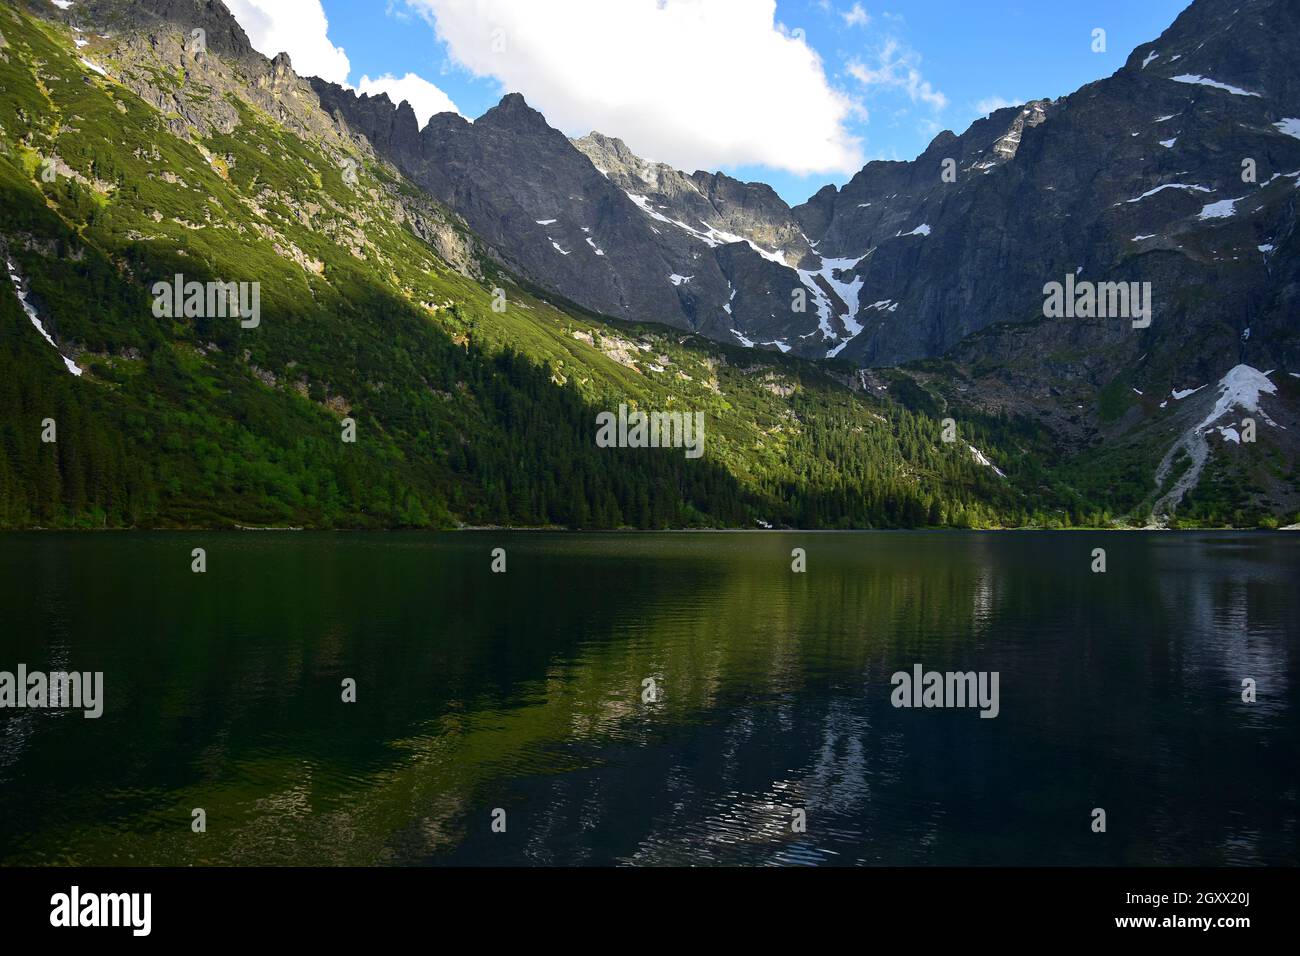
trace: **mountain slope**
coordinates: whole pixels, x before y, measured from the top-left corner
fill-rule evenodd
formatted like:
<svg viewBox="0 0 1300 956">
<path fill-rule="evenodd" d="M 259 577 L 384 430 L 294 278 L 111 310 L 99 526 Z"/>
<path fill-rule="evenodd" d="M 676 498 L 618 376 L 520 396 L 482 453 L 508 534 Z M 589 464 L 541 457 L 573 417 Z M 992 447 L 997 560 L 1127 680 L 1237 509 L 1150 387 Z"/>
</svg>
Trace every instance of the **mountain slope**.
<svg viewBox="0 0 1300 956">
<path fill-rule="evenodd" d="M 519 274 L 589 309 L 615 318 L 660 322 L 729 343 L 767 343 L 783 351 L 818 354 L 798 347 L 801 337 L 812 338 L 829 320 L 815 307 L 823 293 L 813 272 L 801 276 L 793 267 L 807 257 L 807 248 L 784 204 L 766 187 L 745 187 L 727 178 L 698 174 L 702 187 L 685 187 L 685 176 L 671 178 L 690 192 L 704 187 L 700 205 L 685 209 L 679 202 L 658 207 L 645 188 L 614 167 L 604 172 L 517 94 L 511 94 L 473 123 L 453 114 L 437 114 L 421 132 L 409 106 L 394 107 L 385 94 L 371 98 L 316 79 L 312 81 L 324 107 L 396 164 L 414 182 L 461 215 Z M 726 226 L 752 220 L 738 198 L 755 196 L 779 222 L 754 233 L 787 242 L 787 249 L 767 248 L 728 231 Z M 814 303 L 794 311 L 792 295 L 797 289 Z"/>
<path fill-rule="evenodd" d="M 611 527 L 752 526 L 755 521 L 818 527 L 1018 522 L 1055 508 L 1054 520 L 1083 519 L 1091 509 L 1065 488 L 1056 497 L 997 474 L 968 449 L 972 443 L 1009 475 L 1032 474 L 1040 433 L 988 416 L 963 423 L 963 444 L 941 442 L 933 410 L 866 395 L 853 376 L 774 355 L 758 355 L 650 326 L 614 326 L 575 308 L 558 309 L 512 278 L 484 242 L 331 116 L 284 56 L 270 61 L 232 46 L 231 57 L 185 47 L 193 5 L 101 2 L 67 11 L 0 9 L 0 245 L 12 270 L 11 293 L 0 293 L 0 518 L 2 526 L 451 526 L 458 523 Z M 596 414 L 622 406 L 703 413 L 708 426 L 702 459 L 689 459 L 678 449 L 597 448 Z M 156 286 L 180 274 L 185 281 L 259 284 L 261 313 L 248 325 L 232 316 L 160 311 Z M 219 3 L 204 3 L 203 13 L 228 17 Z M 209 26 L 237 39 L 234 22 Z"/>
<path fill-rule="evenodd" d="M 871 162 L 842 189 L 828 187 L 791 211 L 767 188 L 700 171 L 690 175 L 637 157 L 620 140 L 594 133 L 573 142 L 596 172 L 637 205 L 652 235 L 633 224 L 605 263 L 619 283 L 661 291 L 665 264 L 688 305 L 684 318 L 650 305 L 644 314 L 721 340 L 879 368 L 945 357 L 944 373 L 909 367 L 899 376 L 868 378 L 886 394 L 918 387 L 930 395 L 931 407 L 962 415 L 992 414 L 1031 418 L 1055 435 L 1086 498 L 1110 497 L 1117 511 L 1180 510 L 1213 521 L 1291 510 L 1300 502 L 1290 416 L 1297 356 L 1300 267 L 1295 227 L 1300 171 L 1300 77 L 1291 52 L 1300 42 L 1300 9 L 1281 0 L 1196 0 L 1158 40 L 1139 46 L 1119 72 L 1056 101 L 1038 100 L 997 111 L 958 136 L 945 130 L 914 162 Z M 1240 365 L 1269 376 L 1278 391 L 1263 447 L 1204 443 L 1204 430 L 1171 395 L 1191 387 L 1216 384 Z M 1150 323 L 1143 316 L 1045 317 L 1048 284 L 1149 290 Z M 476 195 L 504 188 L 532 197 L 532 212 L 564 206 L 528 159 L 529 145 L 476 185 Z M 544 255 L 528 269 L 531 280 L 591 304 L 607 283 L 582 257 L 566 260 L 563 282 Z M 623 223 L 630 210 L 564 147 L 560 136 L 531 111 L 528 137 L 545 132 L 549 149 L 606 195 Z M 1206 478 L 1202 493 L 1171 494 L 1167 483 L 1188 444 L 1198 452 L 1176 481 Z M 589 220 L 547 212 L 547 229 L 590 234 Z M 660 250 L 686 237 L 694 264 L 680 268 Z M 518 238 L 508 229 L 494 239 L 508 256 Z M 592 306 L 620 316 L 623 302 Z M 472 138 L 474 125 L 456 120 L 457 131 Z M 622 263 L 657 262 L 648 272 Z M 499 147 L 512 150 L 512 131 Z"/>
<path fill-rule="evenodd" d="M 969 336 L 1002 322 L 1034 322 L 1043 315 L 1045 284 L 1073 275 L 1094 282 L 1151 281 L 1155 322 L 1146 334 L 1125 336 L 1131 358 L 1158 348 L 1172 371 L 1192 362 L 1209 377 L 1247 359 L 1258 366 L 1296 367 L 1295 189 L 1300 171 L 1300 112 L 1291 50 L 1300 42 L 1300 12 L 1285 0 L 1196 0 L 1159 40 L 1138 48 L 1122 70 L 1067 97 L 999 110 L 959 136 L 944 131 L 916 161 L 870 163 L 842 189 L 828 187 L 792 211 L 767 187 L 700 171 L 690 175 L 636 157 L 621 141 L 594 133 L 570 144 L 515 94 L 475 123 L 439 115 L 420 133 L 411 110 L 315 82 L 324 103 L 429 191 L 458 212 L 528 279 L 606 315 L 663 322 L 717 339 L 879 366 L 944 355 Z M 1242 182 L 1244 160 L 1253 162 L 1254 182 Z"/>
</svg>

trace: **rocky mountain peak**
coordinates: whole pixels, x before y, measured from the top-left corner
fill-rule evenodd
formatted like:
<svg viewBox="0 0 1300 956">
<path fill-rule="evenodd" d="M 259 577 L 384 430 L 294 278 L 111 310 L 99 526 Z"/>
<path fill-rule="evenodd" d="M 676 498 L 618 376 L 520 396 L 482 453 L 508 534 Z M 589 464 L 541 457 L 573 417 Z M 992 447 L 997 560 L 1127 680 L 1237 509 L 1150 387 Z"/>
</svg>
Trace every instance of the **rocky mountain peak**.
<svg viewBox="0 0 1300 956">
<path fill-rule="evenodd" d="M 1006 162 L 1014 158 L 1018 152 L 1025 129 L 1037 127 L 1047 120 L 1049 100 L 1041 99 L 1030 101 L 1022 106 L 1012 108 L 1015 112 L 1008 131 L 993 144 L 992 151 L 994 155 L 981 168 L 988 168 L 988 164 L 998 161 Z M 999 111 L 1000 114 L 1007 111 Z"/>
<path fill-rule="evenodd" d="M 491 108 L 477 120 L 476 124 L 513 130 L 523 133 L 535 133 L 551 129 L 544 115 L 530 106 L 522 94 L 515 92 L 504 96 L 496 106 Z"/>
<path fill-rule="evenodd" d="M 280 52 L 271 60 L 272 74 L 276 80 L 281 80 L 296 79 L 290 56 L 287 52 Z"/>
<path fill-rule="evenodd" d="M 957 142 L 958 138 L 952 130 L 945 129 L 938 133 L 924 151 L 928 154 L 948 147 L 952 144 Z"/>
<path fill-rule="evenodd" d="M 634 153 L 621 139 L 594 132 L 572 142 L 606 178 L 630 195 L 639 197 L 661 216 L 694 229 L 714 230 L 719 243 L 748 241 L 768 253 L 784 257 L 792 264 L 799 262 L 811 251 L 790 209 L 771 187 L 763 183 L 744 183 L 722 173 L 697 171 L 689 175 L 665 163 L 645 160 Z"/>
<path fill-rule="evenodd" d="M 70 23 L 84 28 L 95 27 L 99 32 L 114 34 L 171 28 L 189 37 L 194 30 L 202 30 L 207 49 L 228 59 L 247 64 L 263 60 L 253 48 L 245 32 L 221 0 L 79 0 L 60 14 Z"/>
</svg>

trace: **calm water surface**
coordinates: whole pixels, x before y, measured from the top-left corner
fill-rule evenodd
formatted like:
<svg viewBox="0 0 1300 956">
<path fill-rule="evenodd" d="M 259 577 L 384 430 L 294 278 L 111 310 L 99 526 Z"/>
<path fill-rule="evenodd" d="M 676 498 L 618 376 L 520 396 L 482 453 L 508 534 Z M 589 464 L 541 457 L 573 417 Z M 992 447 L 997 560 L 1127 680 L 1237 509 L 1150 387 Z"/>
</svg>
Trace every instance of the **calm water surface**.
<svg viewBox="0 0 1300 956">
<path fill-rule="evenodd" d="M 1300 536 L 1209 534 L 750 533 L 637 535 L 485 534 L 29 534 L 0 536 L 0 669 L 104 671 L 106 706 L 99 721 L 74 712 L 0 710 L 0 864 L 1298 864 L 1300 855 Z M 975 710 L 894 709 L 889 675 L 919 663 L 927 669 L 999 671 L 1000 716 L 981 720 Z M 1090 573 L 1092 547 L 1107 548 L 1108 574 Z M 207 548 L 208 573 L 190 573 L 191 548 Z M 490 573 L 491 549 L 507 548 L 508 573 Z M 808 573 L 791 573 L 791 548 L 807 549 Z M 1090 832 L 1092 808 L 1106 808 L 1107 833 Z M 207 833 L 191 833 L 193 808 L 207 811 Z M 356 679 L 357 703 L 341 702 L 343 679 Z M 792 810 L 806 810 L 807 833 L 791 832 Z M 1257 681 L 1258 701 L 1242 702 L 1241 680 Z M 506 810 L 506 833 L 492 832 L 493 809 Z M 661 699 L 642 702 L 645 679 L 655 680 Z"/>
</svg>

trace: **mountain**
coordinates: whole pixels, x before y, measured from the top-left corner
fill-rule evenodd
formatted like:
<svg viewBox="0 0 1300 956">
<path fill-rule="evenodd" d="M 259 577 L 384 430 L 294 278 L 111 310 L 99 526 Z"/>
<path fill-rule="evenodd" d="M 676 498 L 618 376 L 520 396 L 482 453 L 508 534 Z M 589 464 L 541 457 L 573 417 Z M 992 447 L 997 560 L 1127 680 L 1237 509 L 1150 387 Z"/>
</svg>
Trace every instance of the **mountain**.
<svg viewBox="0 0 1300 956">
<path fill-rule="evenodd" d="M 515 93 L 474 122 L 443 113 L 420 129 L 411 107 L 297 76 L 288 57 L 262 58 L 218 0 L 97 0 L 63 9 L 37 1 L 0 11 L 0 243 L 14 295 L 0 297 L 0 526 L 434 526 L 495 524 L 579 527 L 791 526 L 1045 526 L 1161 522 L 1203 526 L 1289 523 L 1300 504 L 1300 388 L 1294 375 L 1296 128 L 1293 12 L 1279 3 L 1200 0 L 1114 76 L 1064 98 L 997 111 L 959 136 L 945 132 L 913 163 L 876 163 L 792 210 L 767 186 L 645 161 L 607 135 L 569 139 Z M 596 447 L 596 416 L 623 408 L 701 413 L 709 425 L 702 459 L 651 449 Z M 1152 323 L 1136 329 L 1129 317 L 1045 317 L 1045 284 L 1151 282 Z M 159 314 L 155 288 L 174 277 L 260 288 L 261 318 L 252 325 L 206 314 Z M 1241 182 L 1242 159 L 1254 159 L 1256 182 Z M 59 424 L 57 443 L 41 440 L 47 418 Z"/>
<path fill-rule="evenodd" d="M 1161 488 L 1171 469 L 1161 463 L 1199 421 L 1180 421 L 1196 405 L 1169 400 L 1177 392 L 1218 385 L 1239 365 L 1272 373 L 1283 404 L 1291 401 L 1287 370 L 1300 367 L 1295 316 L 1300 285 L 1295 226 L 1300 167 L 1300 102 L 1292 51 L 1300 40 L 1300 9 L 1282 0 L 1197 0 L 1156 40 L 1138 47 L 1120 71 L 1069 96 L 997 110 L 959 135 L 944 130 L 913 162 L 871 162 L 841 189 L 829 186 L 791 210 L 769 188 L 699 171 L 689 174 L 642 159 L 619 140 L 595 132 L 571 143 L 615 190 L 601 191 L 618 222 L 633 216 L 621 193 L 639 208 L 643 225 L 602 243 L 622 288 L 646 290 L 637 314 L 729 342 L 877 368 L 897 367 L 940 408 L 1029 417 L 1051 430 L 1071 453 L 1095 457 L 1102 475 L 1122 466 Z M 601 185 L 536 113 L 531 115 L 522 148 L 475 193 L 509 188 L 553 231 L 594 228 L 551 183 L 552 163 L 529 164 L 533 136 L 545 133 L 550 150 L 589 182 Z M 1051 282 L 1116 289 L 1115 283 L 1150 283 L 1150 326 L 1136 329 L 1128 320 L 1045 315 L 1045 292 Z M 627 316 L 625 301 L 601 300 L 609 282 L 585 259 L 536 256 L 525 270 L 532 282 L 609 315 Z M 1207 455 L 1211 467 L 1245 468 L 1255 502 L 1297 502 L 1293 470 L 1217 461 Z M 478 219 L 452 191 L 431 190 L 482 230 L 499 214 L 486 208 Z M 1273 450 L 1289 465 L 1297 452 L 1290 432 L 1278 425 Z M 665 269 L 679 292 L 680 315 L 661 302 Z M 493 241 L 509 257 L 518 248 L 518 234 L 508 229 Z M 938 359 L 948 363 L 940 376 L 907 364 Z M 341 113 L 354 113 L 349 93 L 339 98 Z M 472 138 L 474 124 L 457 121 L 457 130 Z M 1136 482 L 1125 506 L 1144 497 Z M 683 235 L 693 258 L 681 266 Z"/>
<path fill-rule="evenodd" d="M 827 187 L 793 211 L 768 187 L 703 172 L 688 174 L 637 157 L 621 141 L 596 133 L 570 143 L 514 93 L 474 124 L 453 116 L 437 116 L 421 134 L 411 113 L 316 81 L 322 100 L 416 181 L 457 212 L 527 278 L 603 315 L 659 321 L 718 339 L 879 366 L 944 355 L 972 334 L 1002 322 L 1037 322 L 1043 315 L 1044 285 L 1070 274 L 1092 281 L 1151 281 L 1156 321 L 1148 334 L 1129 337 L 1134 356 L 1154 348 L 1221 371 L 1240 358 L 1262 365 L 1296 364 L 1295 307 L 1294 196 L 1300 165 L 1300 108 L 1290 51 L 1300 39 L 1300 11 L 1283 0 L 1197 0 L 1157 41 L 1138 48 L 1122 70 L 1067 97 L 998 110 L 959 136 L 945 130 L 916 161 L 870 163 L 843 188 Z M 1241 181 L 1245 159 L 1254 161 L 1255 181 Z M 802 291 L 808 310 L 791 307 Z M 1248 327 L 1252 344 L 1237 348 Z"/>
<path fill-rule="evenodd" d="M 842 354 L 870 366 L 944 354 L 974 333 L 997 323 L 1041 321 L 1044 284 L 1072 274 L 1096 281 L 1151 281 L 1154 298 L 1152 327 L 1141 335 L 1124 335 L 1131 357 L 1154 351 L 1183 371 L 1224 371 L 1239 359 L 1263 367 L 1296 366 L 1294 209 L 1300 162 L 1300 106 L 1291 51 L 1300 39 L 1300 10 L 1286 2 L 1195 2 L 1157 42 L 1138 47 L 1122 70 L 1067 97 L 998 111 L 958 137 L 943 133 L 912 163 L 871 163 L 841 190 L 828 187 L 794 211 L 823 254 L 862 257 L 855 270 L 867 300 L 897 302 L 898 310 L 869 323 Z M 941 166 L 947 158 L 956 161 L 955 183 L 941 181 Z M 1243 160 L 1252 160 L 1256 181 L 1243 183 Z M 1044 336 L 1066 334 L 1055 322 Z"/>
<path fill-rule="evenodd" d="M 748 344 L 750 336 L 791 338 L 791 293 L 802 284 L 797 273 L 776 263 L 782 253 L 744 242 L 724 228 L 747 214 L 731 210 L 739 196 L 760 193 L 759 206 L 784 217 L 778 231 L 797 252 L 807 249 L 788 210 L 768 187 L 730 188 L 734 181 L 699 174 L 726 214 L 667 206 L 661 211 L 650 196 L 624 188 L 618 175 L 605 173 L 518 94 L 511 94 L 473 123 L 453 114 L 438 114 L 420 131 L 410 106 L 395 107 L 384 93 L 372 98 L 320 80 L 311 81 L 325 109 L 362 136 L 415 183 L 455 211 L 499 253 L 505 265 L 527 279 L 590 310 L 616 318 L 659 322 L 726 342 Z M 811 308 L 800 326 L 810 335 L 818 326 Z"/>
<path fill-rule="evenodd" d="M 0 527 L 439 527 L 506 525 L 600 528 L 979 525 L 1089 520 L 1094 509 L 1063 486 L 1051 494 L 1022 489 L 1003 475 L 1040 456 L 1037 431 L 987 416 L 966 423 L 961 444 L 941 441 L 940 423 L 925 410 L 867 394 L 846 371 L 716 343 L 650 323 L 618 323 L 538 291 L 506 267 L 519 261 L 492 246 L 502 232 L 479 234 L 339 120 L 282 54 L 270 61 L 249 50 L 222 4 L 143 0 L 75 4 L 64 10 L 35 1 L 27 8 L 0 5 L 0 241 L 10 292 L 0 292 Z M 485 169 L 504 170 L 493 149 L 527 127 L 555 152 L 553 175 L 592 205 L 630 202 L 562 137 L 552 136 L 519 99 L 475 123 Z M 598 446 L 598 417 L 625 409 L 703 416 L 706 429 L 695 449 Z M 429 164 L 423 177 L 472 194 L 477 170 L 454 171 L 455 151 L 471 149 L 451 132 L 445 169 Z M 238 290 L 239 315 L 212 306 L 227 287 Z M 485 199 L 502 208 L 532 200 L 501 191 Z M 396 150 L 410 128 L 395 120 L 385 148 Z M 193 23 L 229 43 L 193 44 Z M 648 232 L 634 204 L 625 228 Z"/>
</svg>

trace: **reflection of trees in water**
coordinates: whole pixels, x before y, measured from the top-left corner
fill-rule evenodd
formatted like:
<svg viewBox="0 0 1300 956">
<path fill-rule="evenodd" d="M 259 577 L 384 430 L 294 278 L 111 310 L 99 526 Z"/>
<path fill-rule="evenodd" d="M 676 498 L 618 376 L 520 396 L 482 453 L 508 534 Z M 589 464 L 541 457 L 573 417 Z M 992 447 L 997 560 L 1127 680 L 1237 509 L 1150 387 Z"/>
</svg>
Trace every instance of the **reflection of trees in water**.
<svg viewBox="0 0 1300 956">
<path fill-rule="evenodd" d="M 887 703 L 889 673 L 904 668 L 1003 669 L 1003 724 L 1014 723 L 1017 749 L 1009 764 L 1062 778 L 1024 781 L 1046 804 L 1085 790 L 1097 767 L 1170 787 L 1191 729 L 1166 686 L 1177 679 L 1183 700 L 1246 669 L 1275 694 L 1267 708 L 1230 710 L 1233 719 L 1264 727 L 1287 717 L 1292 565 L 1283 557 L 1220 560 L 1194 550 L 1115 544 L 1109 575 L 1069 574 L 1055 550 L 1082 546 L 1080 536 L 772 536 L 576 537 L 513 545 L 506 580 L 466 571 L 483 547 L 456 544 L 448 556 L 424 546 L 395 561 L 359 561 L 346 538 L 319 561 L 300 554 L 280 573 L 283 556 L 259 543 L 232 590 L 166 611 L 186 644 L 134 660 L 164 692 L 159 724 L 141 740 L 144 763 L 178 755 L 185 772 L 138 803 L 138 816 L 109 830 L 97 818 L 47 836 L 93 862 L 405 863 L 480 852 L 489 808 L 522 786 L 530 797 L 518 851 L 530 862 L 842 861 L 846 851 L 871 862 L 898 862 L 905 843 L 927 861 L 951 858 L 954 821 L 942 819 L 943 793 L 923 788 L 945 772 L 933 764 L 954 742 L 938 722 L 899 722 Z M 358 676 L 365 707 L 339 717 L 337 679 Z M 1223 838 L 1225 859 L 1256 852 L 1260 834 L 1244 826 Z M 201 844 L 188 833 L 189 809 L 204 805 L 212 822 Z M 1156 807 L 1154 842 L 1188 824 Z M 810 573 L 792 575 L 787 554 L 794 544 L 809 547 Z M 1131 546 L 1142 573 L 1115 572 L 1116 551 Z M 643 704 L 640 682 L 655 676 L 663 699 Z M 792 834 L 790 810 L 808 812 L 808 834 Z M 971 763 L 996 754 L 986 742 Z M 976 771 L 955 768 L 956 786 Z"/>
</svg>

